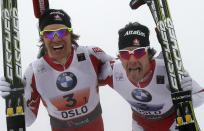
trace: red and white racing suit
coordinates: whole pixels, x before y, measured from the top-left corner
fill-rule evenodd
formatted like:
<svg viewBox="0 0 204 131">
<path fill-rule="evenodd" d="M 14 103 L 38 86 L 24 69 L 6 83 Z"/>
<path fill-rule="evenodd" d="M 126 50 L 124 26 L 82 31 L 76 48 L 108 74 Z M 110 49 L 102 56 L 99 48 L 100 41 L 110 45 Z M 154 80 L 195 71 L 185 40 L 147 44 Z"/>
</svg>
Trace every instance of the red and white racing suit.
<svg viewBox="0 0 204 131">
<path fill-rule="evenodd" d="M 25 96 L 26 104 L 25 109 L 26 125 L 28 126 L 32 124 L 35 120 L 37 116 L 39 107 L 40 99 L 42 101 L 47 110 L 50 117 L 50 123 L 53 131 L 104 131 L 103 122 L 101 115 L 102 112 L 99 98 L 98 85 L 98 75 L 101 69 L 101 65 L 106 62 L 111 60 L 112 58 L 105 53 L 104 51 L 97 47 L 86 47 L 80 46 L 78 47 L 73 47 L 71 55 L 68 59 L 65 65 L 61 65 L 57 63 L 50 58 L 46 55 L 36 60 L 30 64 L 25 73 L 26 86 L 25 89 Z"/>
<path fill-rule="evenodd" d="M 103 71 L 100 76 L 101 82 L 105 84 L 109 84 L 114 89 L 125 99 L 126 99 L 131 106 L 132 110 L 132 119 L 133 117 L 132 125 L 133 131 L 176 131 L 175 126 L 175 118 L 176 116 L 171 98 L 171 93 L 169 89 L 169 84 L 166 71 L 165 65 L 163 59 L 153 59 L 151 62 L 151 72 L 147 74 L 150 75 L 148 80 L 141 82 L 136 85 L 132 84 L 129 80 L 123 67 L 120 60 L 114 62 L 103 64 Z M 198 106 L 204 102 L 204 90 L 193 80 L 192 84 L 193 88 L 193 105 Z"/>
</svg>

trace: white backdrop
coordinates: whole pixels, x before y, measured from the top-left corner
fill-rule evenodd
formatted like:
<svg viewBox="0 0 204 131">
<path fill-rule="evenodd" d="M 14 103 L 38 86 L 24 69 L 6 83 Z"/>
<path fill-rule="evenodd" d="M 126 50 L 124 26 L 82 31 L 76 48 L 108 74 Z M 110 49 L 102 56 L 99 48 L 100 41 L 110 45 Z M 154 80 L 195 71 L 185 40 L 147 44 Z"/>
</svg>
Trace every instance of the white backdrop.
<svg viewBox="0 0 204 131">
<path fill-rule="evenodd" d="M 146 25 L 151 29 L 151 46 L 160 51 L 160 47 L 157 41 L 154 30 L 155 25 L 147 6 L 143 6 L 136 11 L 132 11 L 129 7 L 129 0 L 50 0 L 50 8 L 62 8 L 71 16 L 74 32 L 81 36 L 79 42 L 80 45 L 95 45 L 100 47 L 109 54 L 116 57 L 117 51 L 117 41 L 118 37 L 117 33 L 118 29 L 122 27 L 129 22 L 137 21 Z M 198 83 L 204 87 L 204 80 L 203 82 L 204 75 L 201 69 L 204 67 L 204 61 L 202 52 L 204 48 L 204 44 L 202 43 L 204 31 L 204 18 L 201 14 L 204 10 L 203 6 L 204 2 L 203 0 L 195 0 L 191 1 L 181 0 L 169 0 L 170 8 L 174 23 L 185 68 L 188 70 L 191 75 Z M 113 91 L 107 86 L 101 88 L 100 93 L 104 119 L 105 131 L 131 131 L 131 111 L 129 106 L 117 93 Z M 39 40 L 37 26 L 37 21 L 34 16 L 33 12 L 32 1 L 30 0 L 18 0 L 19 12 L 21 45 L 22 61 L 22 67 L 24 72 L 29 63 L 35 59 L 38 50 Z M 41 104 L 38 117 L 34 124 L 26 130 L 31 131 L 39 130 L 50 131 L 49 119 L 45 109 Z M 4 99 L 0 98 L 0 131 L 6 131 Z M 204 120 L 202 111 L 204 106 L 195 109 L 196 115 L 202 129 L 204 129 Z M 2 76 L 3 69 L 2 58 L 2 48 L 0 45 L 0 75 Z"/>
</svg>

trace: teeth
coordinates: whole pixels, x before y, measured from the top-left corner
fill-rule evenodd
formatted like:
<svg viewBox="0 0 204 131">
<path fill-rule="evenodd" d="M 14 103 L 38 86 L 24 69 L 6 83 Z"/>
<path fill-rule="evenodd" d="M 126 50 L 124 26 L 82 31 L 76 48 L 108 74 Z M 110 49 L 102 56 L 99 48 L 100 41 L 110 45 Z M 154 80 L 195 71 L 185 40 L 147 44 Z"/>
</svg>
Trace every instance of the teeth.
<svg viewBox="0 0 204 131">
<path fill-rule="evenodd" d="M 54 50 L 55 49 L 63 48 L 63 45 L 56 45 L 58 46 L 53 46 Z"/>
</svg>

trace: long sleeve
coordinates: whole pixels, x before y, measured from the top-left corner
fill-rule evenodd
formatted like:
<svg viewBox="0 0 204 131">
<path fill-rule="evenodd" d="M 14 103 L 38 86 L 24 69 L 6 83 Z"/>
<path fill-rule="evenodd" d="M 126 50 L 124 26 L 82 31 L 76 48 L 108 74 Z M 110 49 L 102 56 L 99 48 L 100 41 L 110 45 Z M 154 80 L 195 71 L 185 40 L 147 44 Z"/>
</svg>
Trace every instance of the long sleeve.
<svg viewBox="0 0 204 131">
<path fill-rule="evenodd" d="M 40 96 L 36 88 L 35 79 L 32 67 L 32 65 L 30 64 L 25 73 L 24 76 L 25 82 L 26 80 L 26 85 L 24 90 L 25 94 L 25 112 L 26 126 L 30 126 L 36 119 L 38 112 L 40 101 Z"/>
<path fill-rule="evenodd" d="M 112 69 L 111 64 L 114 59 L 114 58 L 106 54 L 103 50 L 98 47 L 89 46 L 88 49 L 92 63 L 98 76 L 98 81 L 99 85 L 104 85 L 108 84 L 108 85 L 112 86 Z"/>
<path fill-rule="evenodd" d="M 192 96 L 193 106 L 196 107 L 197 107 L 203 104 L 204 102 L 204 88 L 201 87 L 196 81 L 192 79 L 192 88 L 193 86 L 192 92 Z M 163 59 L 163 55 L 161 51 L 158 56 L 155 58 L 159 59 Z"/>
<path fill-rule="evenodd" d="M 102 65 L 100 74 L 99 75 L 99 83 L 102 85 L 106 85 L 107 84 L 111 87 L 113 88 L 113 65 L 115 61 L 109 61 L 111 62 L 107 62 Z"/>
<path fill-rule="evenodd" d="M 194 107 L 197 107 L 203 104 L 204 102 L 204 90 L 197 82 L 193 80 L 192 85 L 193 86 L 192 95 L 193 103 Z"/>
</svg>

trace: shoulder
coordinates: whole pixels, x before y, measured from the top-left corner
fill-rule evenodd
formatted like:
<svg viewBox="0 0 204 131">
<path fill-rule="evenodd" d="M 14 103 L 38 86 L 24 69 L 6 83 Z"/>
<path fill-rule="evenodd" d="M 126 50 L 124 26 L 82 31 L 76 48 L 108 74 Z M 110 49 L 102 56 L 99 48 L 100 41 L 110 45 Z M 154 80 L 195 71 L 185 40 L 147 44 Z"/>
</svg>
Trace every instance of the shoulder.
<svg viewBox="0 0 204 131">
<path fill-rule="evenodd" d="M 117 60 L 113 60 L 105 62 L 102 66 L 102 71 L 105 70 L 113 70 L 114 66 L 119 63 L 118 62 Z"/>
<path fill-rule="evenodd" d="M 77 51 L 86 51 L 91 55 L 96 55 L 100 53 L 105 53 L 102 49 L 96 46 L 78 46 L 78 47 L 74 49 Z"/>
<path fill-rule="evenodd" d="M 114 61 L 110 61 L 112 62 L 112 66 L 115 65 L 122 65 L 122 61 L 121 63 L 120 59 L 115 59 Z"/>
<path fill-rule="evenodd" d="M 40 58 L 35 60 L 31 63 L 29 64 L 25 71 L 24 76 L 27 77 L 32 77 L 32 76 L 34 73 L 34 68 L 38 68 L 36 67 L 45 60 L 44 59 L 43 57 Z"/>
<path fill-rule="evenodd" d="M 155 58 L 154 61 L 155 59 L 155 63 L 157 67 L 165 67 L 164 59 L 162 58 Z"/>
<path fill-rule="evenodd" d="M 95 46 L 86 46 L 87 49 L 90 56 L 93 57 L 94 57 L 99 60 L 103 63 L 107 61 L 110 61 L 114 59 L 113 57 L 105 53 L 105 51 L 99 47 Z"/>
<path fill-rule="evenodd" d="M 86 46 L 87 49 L 90 54 L 97 55 L 103 53 L 105 54 L 104 49 L 103 51 L 100 47 L 94 46 Z"/>
<path fill-rule="evenodd" d="M 32 63 L 30 63 L 26 69 L 25 72 L 25 74 L 30 74 L 28 73 L 33 72 Z"/>
<path fill-rule="evenodd" d="M 163 59 L 163 55 L 162 51 L 160 52 L 159 53 L 156 57 L 156 59 Z"/>
<path fill-rule="evenodd" d="M 32 68 L 32 63 L 30 63 L 28 67 L 26 69 L 24 75 L 24 79 L 27 80 L 25 81 L 30 83 L 31 82 L 34 75 L 33 66 Z"/>
</svg>

